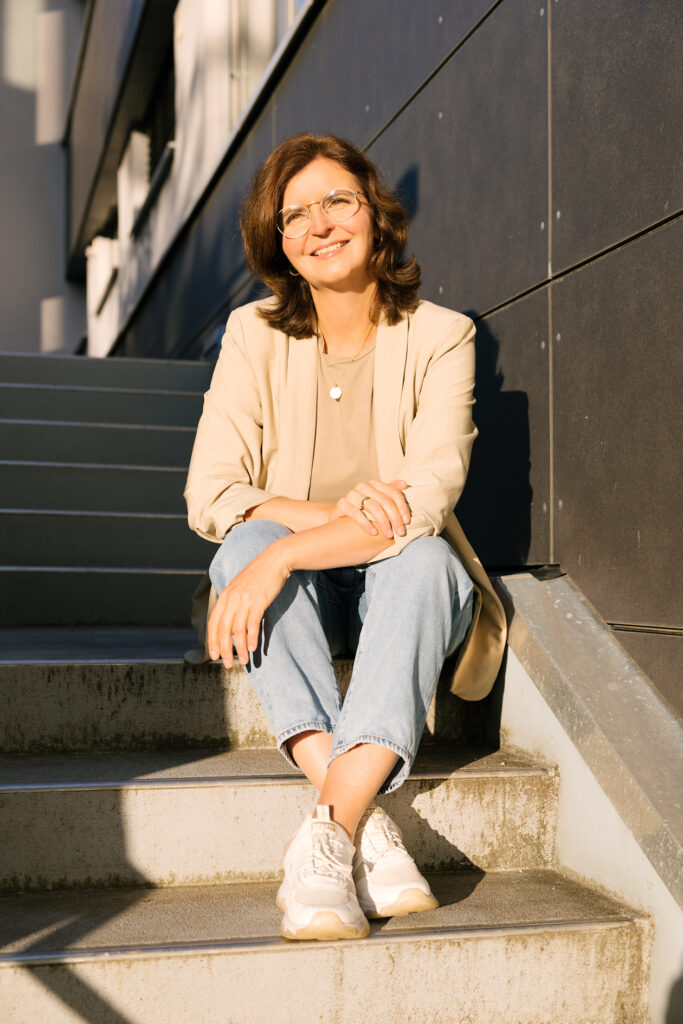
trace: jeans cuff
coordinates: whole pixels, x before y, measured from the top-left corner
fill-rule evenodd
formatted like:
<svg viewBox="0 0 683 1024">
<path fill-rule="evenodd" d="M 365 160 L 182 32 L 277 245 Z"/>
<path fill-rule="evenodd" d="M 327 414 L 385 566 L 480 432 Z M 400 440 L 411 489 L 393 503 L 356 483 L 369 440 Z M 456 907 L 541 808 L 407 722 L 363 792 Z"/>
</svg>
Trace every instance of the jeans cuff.
<svg viewBox="0 0 683 1024">
<path fill-rule="evenodd" d="M 288 763 L 299 770 L 301 770 L 294 760 L 289 752 L 287 745 L 287 741 L 291 738 L 304 732 L 317 731 L 332 734 L 332 729 L 329 723 L 313 721 L 299 723 L 280 732 L 276 738 L 276 743 L 279 750 L 282 755 Z"/>
<path fill-rule="evenodd" d="M 350 741 L 337 744 L 331 752 L 328 762 L 328 768 L 334 758 L 354 747 L 363 743 L 370 743 L 386 747 L 398 755 L 400 759 L 391 771 L 378 791 L 379 795 L 392 792 L 401 786 L 408 776 L 414 759 L 414 755 L 410 751 L 393 741 L 386 738 L 372 734 L 363 734 Z"/>
</svg>

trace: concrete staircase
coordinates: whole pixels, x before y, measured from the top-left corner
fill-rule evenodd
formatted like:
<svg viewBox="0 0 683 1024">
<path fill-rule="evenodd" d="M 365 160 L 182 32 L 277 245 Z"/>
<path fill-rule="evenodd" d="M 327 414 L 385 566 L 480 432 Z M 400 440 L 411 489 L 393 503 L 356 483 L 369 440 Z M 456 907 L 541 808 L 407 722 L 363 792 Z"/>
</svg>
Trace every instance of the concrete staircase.
<svg viewBox="0 0 683 1024">
<path fill-rule="evenodd" d="M 172 488 L 180 490 L 193 427 L 166 424 L 169 478 L 145 491 L 161 464 L 158 446 L 133 459 L 157 427 L 126 428 L 121 408 L 135 409 L 128 378 L 114 427 L 84 420 L 85 397 L 69 443 L 60 429 L 73 423 L 37 417 L 48 407 L 28 394 L 9 405 L 26 418 L 2 423 L 23 444 L 4 448 L 3 479 L 13 480 L 11 509 L 35 510 L 34 532 L 14 532 L 6 578 L 18 590 L 24 572 L 50 588 L 55 569 L 80 573 L 78 585 L 55 590 L 32 619 L 30 602 L 0 630 L 0 1015 L 1 1024 L 88 1022 L 95 1024 L 308 1024 L 318 1021 L 352 1024 L 644 1024 L 651 928 L 649 919 L 555 869 L 559 777 L 555 766 L 497 746 L 496 694 L 477 704 L 460 702 L 441 684 L 429 713 L 418 764 L 407 784 L 381 802 L 402 828 L 406 843 L 429 878 L 442 906 L 431 913 L 373 923 L 370 938 L 358 942 L 290 943 L 280 939 L 275 898 L 284 844 L 316 799 L 312 788 L 281 759 L 244 671 L 215 665 L 185 666 L 181 657 L 192 636 L 172 623 L 187 620 L 187 604 L 167 616 L 164 587 L 146 584 L 166 564 L 168 537 L 149 532 L 150 556 L 142 542 L 101 540 L 107 556 L 97 558 L 85 525 L 96 493 L 110 525 L 118 516 L 158 522 L 161 492 L 181 537 L 180 507 Z M 69 559 L 42 561 L 51 547 L 37 537 L 58 522 L 48 494 L 74 493 L 79 526 L 73 533 Z M 144 601 L 122 589 L 129 611 L 100 596 L 113 577 L 112 566 L 132 578 Z M 128 473 L 124 507 L 112 512 L 109 472 Z M 208 558 L 200 541 L 196 562 L 187 570 L 173 560 L 166 574 L 195 577 Z M 17 361 L 17 390 L 39 394 Z M 352 664 L 337 662 L 340 687 L 348 686 Z M 113 445 L 130 432 L 139 438 L 123 453 Z M 96 430 L 109 431 L 92 449 L 82 441 Z M 43 486 L 33 485 L 27 462 L 41 475 Z M 143 363 L 135 379 L 149 390 Z M 53 395 L 50 414 L 65 416 Z M 113 360 L 106 372 L 126 374 Z"/>
<path fill-rule="evenodd" d="M 2 354 L 0 358 L 0 604 L 2 625 L 185 625 L 191 594 L 207 564 L 212 549 L 188 530 L 182 492 L 203 392 L 207 389 L 212 368 L 207 364 L 146 360 L 117 360 Z"/>
</svg>

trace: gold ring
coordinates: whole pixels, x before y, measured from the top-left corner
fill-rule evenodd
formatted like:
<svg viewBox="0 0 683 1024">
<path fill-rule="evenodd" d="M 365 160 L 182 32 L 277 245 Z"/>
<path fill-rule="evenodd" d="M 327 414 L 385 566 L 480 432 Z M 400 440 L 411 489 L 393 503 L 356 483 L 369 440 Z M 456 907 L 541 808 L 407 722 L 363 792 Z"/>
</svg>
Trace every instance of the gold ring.
<svg viewBox="0 0 683 1024">
<path fill-rule="evenodd" d="M 361 511 L 364 511 L 364 504 L 368 499 L 369 501 L 368 496 L 364 496 L 361 502 L 359 507 Z"/>
</svg>

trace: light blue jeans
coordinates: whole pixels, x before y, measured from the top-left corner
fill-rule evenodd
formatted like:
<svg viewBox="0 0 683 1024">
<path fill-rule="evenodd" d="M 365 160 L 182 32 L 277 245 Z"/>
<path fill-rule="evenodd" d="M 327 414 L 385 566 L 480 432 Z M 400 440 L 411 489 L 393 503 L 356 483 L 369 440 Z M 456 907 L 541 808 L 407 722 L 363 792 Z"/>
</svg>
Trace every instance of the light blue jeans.
<svg viewBox="0 0 683 1024">
<path fill-rule="evenodd" d="M 246 670 L 276 737 L 279 750 L 293 764 L 286 740 L 304 731 L 323 731 L 333 735 L 330 760 L 360 743 L 376 743 L 392 749 L 400 758 L 379 792 L 391 792 L 403 783 L 415 758 L 425 720 L 444 660 L 462 642 L 471 620 L 473 584 L 453 550 L 441 537 L 427 536 L 412 541 L 398 555 L 370 564 L 322 571 L 302 570 L 293 572 L 265 614 L 256 649 Z M 210 565 L 210 577 L 217 592 L 268 545 L 291 532 L 275 521 L 253 520 L 231 529 Z M 351 681 L 343 703 L 331 659 L 342 654 L 355 655 Z"/>
</svg>

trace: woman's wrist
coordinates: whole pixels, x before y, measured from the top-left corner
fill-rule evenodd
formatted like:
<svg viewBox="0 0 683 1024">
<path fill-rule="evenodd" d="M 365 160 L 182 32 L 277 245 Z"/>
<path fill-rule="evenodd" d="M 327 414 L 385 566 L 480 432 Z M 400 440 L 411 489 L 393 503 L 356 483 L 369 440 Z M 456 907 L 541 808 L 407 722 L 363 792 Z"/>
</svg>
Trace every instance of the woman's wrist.
<svg viewBox="0 0 683 1024">
<path fill-rule="evenodd" d="M 288 573 L 303 569 L 318 570 L 361 564 L 371 559 L 394 543 L 394 538 L 387 538 L 380 534 L 371 536 L 345 515 L 321 526 L 291 534 L 276 541 L 271 545 L 280 563 Z"/>
<path fill-rule="evenodd" d="M 294 532 L 310 529 L 328 523 L 335 508 L 332 504 L 279 497 L 270 499 L 250 509 L 245 516 L 245 521 L 256 519 L 269 519 L 280 523 Z"/>
</svg>

